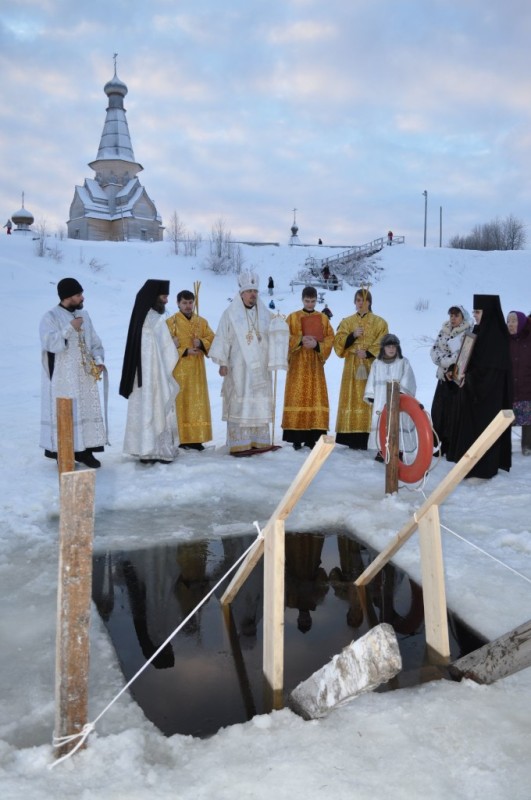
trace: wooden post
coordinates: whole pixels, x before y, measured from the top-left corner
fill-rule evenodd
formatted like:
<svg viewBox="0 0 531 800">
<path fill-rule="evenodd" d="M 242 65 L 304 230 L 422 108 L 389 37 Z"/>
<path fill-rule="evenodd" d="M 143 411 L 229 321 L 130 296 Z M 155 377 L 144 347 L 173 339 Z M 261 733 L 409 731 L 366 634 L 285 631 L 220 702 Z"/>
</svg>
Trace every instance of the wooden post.
<svg viewBox="0 0 531 800">
<path fill-rule="evenodd" d="M 231 603 L 239 589 L 260 559 L 264 550 L 264 541 L 276 520 L 285 520 L 289 515 L 300 498 L 304 493 L 324 462 L 331 453 L 335 445 L 335 438 L 328 436 L 321 436 L 306 460 L 284 496 L 276 508 L 263 531 L 263 539 L 257 539 L 254 546 L 244 560 L 221 598 L 221 604 Z"/>
<path fill-rule="evenodd" d="M 57 625 L 55 693 L 56 712 L 55 717 L 55 738 L 62 737 L 79 733 L 87 722 L 88 702 L 89 630 L 92 577 L 92 544 L 93 540 L 95 472 L 91 469 L 77 473 L 71 472 L 60 475 L 61 493 Z M 59 745 L 55 750 L 56 759 L 66 754 L 76 745 L 75 741 L 69 744 Z"/>
<path fill-rule="evenodd" d="M 284 520 L 276 519 L 264 543 L 264 609 L 263 656 L 263 670 L 265 678 L 269 683 L 273 693 L 273 708 L 283 708 L 282 702 L 284 663 L 284 616 L 285 594 L 284 588 L 285 580 L 285 533 Z"/>
<path fill-rule="evenodd" d="M 395 537 L 356 580 L 355 585 L 363 585 L 368 583 L 385 565 L 417 529 L 418 523 L 434 504 L 440 506 L 444 499 L 448 496 L 504 431 L 514 420 L 514 413 L 510 410 L 501 410 L 469 449 L 417 511 L 414 515 L 400 530 Z"/>
<path fill-rule="evenodd" d="M 387 416 L 388 434 L 386 461 L 385 486 L 385 494 L 392 494 L 398 492 L 398 469 L 399 447 L 399 414 L 400 392 L 400 385 L 399 381 L 387 381 L 387 390 L 386 401 L 388 412 Z"/>
<path fill-rule="evenodd" d="M 74 447 L 73 422 L 73 402 L 71 398 L 56 398 L 56 405 L 57 429 L 57 444 L 58 450 L 57 455 L 59 475 L 65 472 L 71 472 L 75 470 Z"/>
<path fill-rule="evenodd" d="M 450 651 L 442 548 L 438 505 L 433 505 L 418 523 L 419 531 L 424 611 L 426 638 L 431 663 L 441 663 L 445 664 L 449 663 Z"/>
</svg>

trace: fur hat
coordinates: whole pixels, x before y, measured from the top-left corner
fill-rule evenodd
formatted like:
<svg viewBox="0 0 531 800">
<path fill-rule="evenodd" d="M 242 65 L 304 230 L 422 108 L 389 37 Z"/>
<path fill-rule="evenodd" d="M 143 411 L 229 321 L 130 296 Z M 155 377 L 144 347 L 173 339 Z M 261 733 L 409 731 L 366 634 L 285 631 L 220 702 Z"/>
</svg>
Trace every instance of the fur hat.
<svg viewBox="0 0 531 800">
<path fill-rule="evenodd" d="M 242 270 L 238 275 L 238 287 L 240 293 L 244 291 L 251 290 L 259 290 L 259 277 L 256 273 L 249 270 Z"/>
<path fill-rule="evenodd" d="M 382 337 L 380 344 L 383 347 L 387 345 L 393 345 L 398 346 L 400 345 L 400 341 L 396 335 L 388 333 Z"/>
<path fill-rule="evenodd" d="M 73 278 L 64 278 L 58 282 L 57 287 L 58 294 L 61 301 L 65 299 L 81 293 L 83 292 L 83 288 L 77 280 Z"/>
<path fill-rule="evenodd" d="M 383 336 L 380 343 L 380 352 L 378 356 L 381 361 L 385 358 L 385 346 L 390 345 L 395 345 L 397 349 L 397 358 L 402 359 L 403 357 L 399 338 L 395 335 L 390 333 Z"/>
</svg>

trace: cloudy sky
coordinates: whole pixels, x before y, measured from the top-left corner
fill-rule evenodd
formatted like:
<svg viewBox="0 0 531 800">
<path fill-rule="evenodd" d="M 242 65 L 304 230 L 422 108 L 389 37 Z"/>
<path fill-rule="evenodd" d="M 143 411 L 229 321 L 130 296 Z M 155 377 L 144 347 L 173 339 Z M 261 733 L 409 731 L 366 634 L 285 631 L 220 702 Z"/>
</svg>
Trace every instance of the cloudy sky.
<svg viewBox="0 0 531 800">
<path fill-rule="evenodd" d="M 158 0 L 154 4 L 132 0 L 0 0 L 0 61 L 2 84 L 0 111 L 0 224 L 19 208 L 24 190 L 26 208 L 55 231 L 67 221 L 75 186 L 94 174 L 86 165 L 96 157 L 107 106 L 103 86 L 113 76 L 113 53 L 118 52 L 118 76 L 129 86 L 125 104 L 135 157 L 145 168 L 139 177 L 166 223 L 175 209 L 188 229 L 208 237 L 213 223 L 221 217 L 235 237 L 287 242 L 296 207 L 300 241 L 358 245 L 392 230 L 414 245 L 423 244 L 425 189 L 428 193 L 427 245 L 439 246 L 441 206 L 443 245 L 454 233 L 467 234 L 473 225 L 513 214 L 527 225 L 531 220 L 531 72 L 530 68 L 531 4 L 526 0 L 246 0 Z"/>
</svg>

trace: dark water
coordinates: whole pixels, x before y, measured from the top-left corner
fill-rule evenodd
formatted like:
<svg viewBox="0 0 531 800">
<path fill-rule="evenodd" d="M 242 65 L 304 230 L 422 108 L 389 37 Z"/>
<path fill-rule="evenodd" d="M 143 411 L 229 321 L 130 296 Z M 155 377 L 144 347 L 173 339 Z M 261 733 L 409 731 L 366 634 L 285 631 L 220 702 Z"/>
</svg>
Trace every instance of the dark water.
<svg viewBox="0 0 531 800">
<path fill-rule="evenodd" d="M 416 684 L 428 679 L 446 677 L 445 670 L 431 665 L 426 650 L 421 589 L 405 573 L 389 564 L 369 586 L 359 591 L 352 583 L 376 554 L 347 534 L 286 533 L 285 628 L 285 696 L 349 643 L 383 621 L 392 625 L 398 637 L 404 670 L 380 691 Z M 166 736 L 176 733 L 209 736 L 222 727 L 251 719 L 254 715 L 271 711 L 271 701 L 262 678 L 262 655 L 263 571 L 261 561 L 238 593 L 228 612 L 224 613 L 219 601 L 228 579 L 160 653 L 129 690 L 146 715 Z M 158 546 L 148 549 L 94 554 L 93 599 L 112 639 L 126 682 L 131 678 L 254 540 L 254 535 Z M 450 614 L 449 620 L 452 661 L 485 643 Z"/>
</svg>

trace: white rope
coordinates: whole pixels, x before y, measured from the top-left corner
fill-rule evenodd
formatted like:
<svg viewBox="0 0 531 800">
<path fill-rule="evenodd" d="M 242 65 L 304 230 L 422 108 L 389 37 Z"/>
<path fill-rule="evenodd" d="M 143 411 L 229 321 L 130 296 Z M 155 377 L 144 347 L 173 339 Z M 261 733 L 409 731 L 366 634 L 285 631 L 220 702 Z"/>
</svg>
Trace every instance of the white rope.
<svg viewBox="0 0 531 800">
<path fill-rule="evenodd" d="M 441 461 L 442 456 L 441 449 L 441 442 L 439 437 L 433 426 L 432 418 L 429 412 L 424 407 L 424 411 L 430 422 L 432 432 L 436 438 L 437 442 L 436 446 L 435 446 L 433 455 L 436 459 L 435 463 L 427 469 L 421 481 L 413 487 L 408 484 L 400 483 L 400 488 L 405 488 L 409 491 L 414 492 L 421 492 L 425 498 L 424 490 L 430 473 L 438 467 Z"/>
<path fill-rule="evenodd" d="M 485 550 L 446 526 L 441 524 L 441 528 L 447 531 L 462 541 L 492 560 L 499 565 L 504 567 L 511 572 L 525 581 L 531 584 L 531 579 L 513 568 Z"/>
<path fill-rule="evenodd" d="M 53 769 L 56 765 L 69 758 L 80 748 L 94 729 L 97 723 L 119 698 L 134 682 L 157 656 L 205 603 L 228 576 L 248 554 L 255 546 L 257 541 L 264 538 L 258 522 L 254 520 L 253 524 L 258 532 L 257 538 L 236 561 L 216 584 L 202 599 L 197 605 L 135 674 L 122 688 L 93 721 L 86 724 L 79 733 L 61 737 L 53 737 L 53 748 L 78 740 L 76 746 L 65 755 L 48 765 L 48 769 Z"/>
<path fill-rule="evenodd" d="M 531 579 L 513 568 L 485 550 L 440 522 L 440 527 L 453 535 L 457 538 L 493 561 L 511 572 L 525 581 L 531 584 Z M 418 525 L 418 522 L 416 511 L 413 516 Z M 426 501 L 427 499 L 423 491 L 423 495 Z"/>
</svg>

